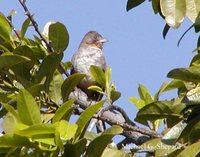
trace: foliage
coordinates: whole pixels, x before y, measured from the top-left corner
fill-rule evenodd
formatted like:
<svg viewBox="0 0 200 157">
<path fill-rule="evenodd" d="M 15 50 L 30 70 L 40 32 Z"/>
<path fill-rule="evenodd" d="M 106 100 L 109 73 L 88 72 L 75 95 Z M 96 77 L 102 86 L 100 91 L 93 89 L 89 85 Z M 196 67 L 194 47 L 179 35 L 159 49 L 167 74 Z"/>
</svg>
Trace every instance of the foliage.
<svg viewBox="0 0 200 157">
<path fill-rule="evenodd" d="M 105 101 L 101 101 L 89 107 L 81 113 L 75 123 L 70 123 L 70 118 L 75 109 L 74 103 L 76 99 L 69 99 L 69 95 L 80 80 L 84 78 L 85 74 L 75 74 L 70 76 L 65 79 L 60 65 L 64 65 L 62 61 L 64 51 L 67 47 L 69 42 L 69 36 L 66 27 L 61 22 L 54 22 L 50 23 L 46 34 L 44 34 L 44 38 L 52 44 L 53 52 L 49 50 L 43 41 L 41 41 L 35 34 L 33 39 L 26 37 L 26 32 L 29 28 L 30 24 L 30 18 L 26 19 L 23 23 L 19 33 L 13 35 L 12 27 L 11 23 L 6 16 L 0 14 L 0 64 L 0 98 L 1 104 L 0 117 L 3 118 L 2 128 L 4 132 L 0 138 L 0 156 L 74 156 L 92 156 L 98 154 L 94 156 L 101 156 L 102 153 L 107 154 L 104 150 L 110 142 L 113 136 L 122 132 L 121 126 L 113 126 L 101 134 L 96 134 L 96 137 L 92 139 L 89 145 L 85 136 L 87 125 L 94 114 L 104 105 Z M 93 69 L 93 72 L 100 76 L 98 72 L 102 73 L 106 80 L 104 87 L 110 91 L 110 69 L 105 76 L 103 71 Z M 98 152 L 93 151 L 98 147 Z M 65 72 L 69 68 L 66 67 Z M 97 81 L 100 78 L 96 77 Z"/>
<path fill-rule="evenodd" d="M 163 83 L 157 93 L 152 95 L 144 85 L 139 84 L 138 91 L 140 98 L 134 97 L 128 98 L 139 110 L 136 116 L 135 121 L 154 131 L 158 131 L 159 127 L 164 123 L 164 127 L 162 131 L 162 136 L 158 138 L 153 138 L 136 149 L 132 148 L 127 152 L 123 150 L 119 150 L 111 145 L 111 141 L 114 136 L 123 133 L 124 128 L 114 125 L 101 133 L 87 132 L 88 124 L 95 114 L 107 103 L 110 107 L 120 97 L 120 93 L 111 82 L 111 67 L 104 72 L 99 67 L 91 66 L 90 70 L 93 78 L 98 82 L 99 86 L 92 86 L 88 88 L 104 95 L 104 100 L 98 102 L 82 111 L 74 123 L 70 121 L 72 116 L 76 111 L 76 99 L 70 99 L 69 96 L 77 85 L 85 76 L 84 74 L 74 74 L 66 77 L 66 72 L 70 67 L 70 62 L 63 63 L 62 59 L 69 42 L 69 35 L 66 26 L 59 22 L 50 22 L 42 35 L 38 33 L 38 29 L 33 20 L 33 15 L 29 16 L 22 24 L 20 31 L 16 32 L 10 18 L 0 13 L 0 106 L 0 118 L 2 118 L 2 125 L 3 133 L 0 137 L 0 156 L 5 156 L 9 157 L 16 156 L 36 157 L 45 156 L 49 157 L 66 156 L 71 156 L 76 157 L 83 156 L 88 157 L 97 156 L 109 157 L 132 156 L 138 151 L 153 151 L 155 156 L 195 156 L 199 154 L 199 142 L 200 110 L 199 106 L 200 100 L 200 76 L 199 72 L 200 62 L 200 55 L 197 53 L 193 58 L 188 68 L 178 68 L 170 71 L 167 76 L 173 79 L 169 82 Z M 170 28 L 178 29 L 185 17 L 189 18 L 193 24 L 194 29 L 198 34 L 200 26 L 199 20 L 200 2 L 197 0 L 151 0 L 152 7 L 155 14 L 159 14 L 167 22 L 163 32 L 164 37 Z M 165 92 L 176 89 L 178 91 L 177 95 L 171 100 L 160 100 L 160 96 Z M 127 12 L 145 2 L 145 0 L 128 0 L 127 5 Z M 26 33 L 32 23 L 40 37 L 34 35 L 33 39 L 27 37 Z M 196 51 L 199 52 L 200 48 L 200 38 L 198 39 Z"/>
<path fill-rule="evenodd" d="M 200 65 L 199 58 L 199 40 L 198 40 L 196 49 L 197 53 L 193 58 L 191 62 L 189 67 L 185 68 L 177 68 L 170 71 L 167 76 L 173 79 L 169 82 L 163 83 L 158 91 L 155 95 L 151 95 L 147 88 L 140 84 L 138 90 L 140 98 L 130 97 L 129 99 L 139 110 L 135 119 L 138 122 L 152 129 L 157 130 L 163 120 L 165 127 L 162 133 L 162 138 L 153 139 L 143 144 L 140 148 L 146 148 L 151 145 L 151 150 L 155 151 L 155 156 L 178 156 L 196 156 L 200 154 L 200 151 L 196 148 L 200 146 L 198 141 L 200 137 L 198 132 L 200 119 L 199 115 L 200 111 L 200 90 L 199 69 Z M 181 24 L 186 16 L 191 20 L 191 21 L 197 34 L 199 31 L 199 26 L 200 2 L 197 0 L 152 0 L 151 2 L 155 14 L 159 13 L 161 17 L 165 19 L 166 25 L 163 31 L 164 37 L 169 29 L 169 28 L 173 28 L 177 29 Z M 178 96 L 171 100 L 163 101 L 159 99 L 161 94 L 170 90 L 175 90 L 175 88 L 178 92 Z M 129 0 L 127 4 L 127 10 L 130 10 L 138 5 L 143 1 L 137 0 Z"/>
</svg>

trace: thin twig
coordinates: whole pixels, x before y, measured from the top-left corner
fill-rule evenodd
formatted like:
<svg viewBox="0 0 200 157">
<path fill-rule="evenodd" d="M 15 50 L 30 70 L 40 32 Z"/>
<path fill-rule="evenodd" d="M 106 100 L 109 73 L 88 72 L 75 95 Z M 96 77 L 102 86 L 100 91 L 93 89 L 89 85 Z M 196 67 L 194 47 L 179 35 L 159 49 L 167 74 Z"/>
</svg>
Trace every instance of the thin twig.
<svg viewBox="0 0 200 157">
<path fill-rule="evenodd" d="M 48 50 L 52 53 L 54 53 L 54 51 L 52 47 L 51 46 L 43 36 L 39 30 L 37 22 L 36 22 L 28 9 L 25 3 L 25 0 L 19 0 L 19 1 L 25 12 L 25 14 L 30 20 L 35 30 L 39 36 L 40 38 L 45 44 Z M 66 76 L 67 78 L 69 75 L 67 71 L 66 71 L 63 64 L 61 63 L 60 62 L 59 66 L 63 72 Z"/>
</svg>

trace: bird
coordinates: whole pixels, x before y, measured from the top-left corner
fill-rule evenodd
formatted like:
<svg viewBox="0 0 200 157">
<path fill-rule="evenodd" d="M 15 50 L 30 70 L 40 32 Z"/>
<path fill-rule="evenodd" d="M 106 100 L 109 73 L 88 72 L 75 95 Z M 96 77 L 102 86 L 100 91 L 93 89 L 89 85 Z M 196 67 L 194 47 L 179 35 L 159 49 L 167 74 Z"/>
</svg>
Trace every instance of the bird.
<svg viewBox="0 0 200 157">
<path fill-rule="evenodd" d="M 81 80 L 77 86 L 79 88 L 87 95 L 88 99 L 95 100 L 96 100 L 99 98 L 99 94 L 96 92 L 88 89 L 89 86 L 94 85 L 98 85 L 96 81 L 92 78 L 90 71 L 90 66 L 92 65 L 100 67 L 104 72 L 106 69 L 106 60 L 104 54 L 102 50 L 103 48 L 103 44 L 108 41 L 107 39 L 101 36 L 98 32 L 94 31 L 90 31 L 86 33 L 81 42 L 78 49 L 74 54 L 72 57 L 71 61 L 72 65 L 71 74 L 80 73 L 87 75 Z"/>
</svg>

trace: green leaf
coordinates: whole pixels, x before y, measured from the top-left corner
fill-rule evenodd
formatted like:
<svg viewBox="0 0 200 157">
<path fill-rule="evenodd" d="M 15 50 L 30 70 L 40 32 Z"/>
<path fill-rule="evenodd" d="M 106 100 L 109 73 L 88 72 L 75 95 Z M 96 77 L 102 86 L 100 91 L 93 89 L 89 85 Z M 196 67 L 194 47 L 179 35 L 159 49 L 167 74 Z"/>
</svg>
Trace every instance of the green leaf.
<svg viewBox="0 0 200 157">
<path fill-rule="evenodd" d="M 28 28 L 30 24 L 30 20 L 28 17 L 24 22 L 21 29 L 20 33 L 20 37 L 23 39 Z"/>
<path fill-rule="evenodd" d="M 69 110 L 73 104 L 75 100 L 76 99 L 70 99 L 70 100 L 61 105 L 56 111 L 54 116 L 52 120 L 53 124 L 54 123 L 61 120 L 66 114 L 66 112 L 67 114 Z"/>
<path fill-rule="evenodd" d="M 200 11 L 200 1 L 198 0 L 186 0 L 186 14 L 190 20 L 194 23 L 195 23 L 197 17 Z"/>
<path fill-rule="evenodd" d="M 10 25 L 8 21 L 4 15 L 0 13 L 0 31 L 1 29 L 0 33 L 0 37 L 4 39 L 6 41 L 10 41 L 11 39 L 11 34 L 12 30 Z"/>
<path fill-rule="evenodd" d="M 196 103 L 200 102 L 200 87 L 195 87 L 197 88 L 192 89 L 189 91 L 188 91 L 186 95 L 188 100 L 192 102 L 198 102 Z"/>
<path fill-rule="evenodd" d="M 181 121 L 180 120 L 182 116 L 180 113 L 185 106 L 184 104 L 180 104 L 176 105 L 171 101 L 158 101 L 149 104 L 145 106 L 141 109 L 140 108 L 139 112 L 138 112 L 135 120 L 141 123 L 146 125 L 148 120 L 152 120 L 153 121 L 159 119 L 167 118 L 168 119 L 173 119 L 174 122 L 179 121 Z"/>
<path fill-rule="evenodd" d="M 14 108 L 12 106 L 1 102 L 1 105 L 10 113 L 19 121 L 20 121 L 19 115 L 18 114 Z"/>
<path fill-rule="evenodd" d="M 92 90 L 97 92 L 101 94 L 104 94 L 103 90 L 101 90 L 103 89 L 98 86 L 95 85 L 93 86 L 88 87 L 89 90 Z"/>
<path fill-rule="evenodd" d="M 76 74 L 70 75 L 63 83 L 61 88 L 62 96 L 62 97 L 64 101 L 67 100 L 69 95 L 72 91 L 85 76 L 85 74 L 81 74 L 77 73 Z"/>
<path fill-rule="evenodd" d="M 64 156 L 67 157 L 78 157 L 82 156 L 82 155 L 85 151 L 86 146 L 87 142 L 88 141 L 84 138 L 81 139 L 77 142 L 72 144 L 68 143 L 66 145 L 64 152 Z"/>
<path fill-rule="evenodd" d="M 36 73 L 35 83 L 40 83 L 45 84 L 45 88 L 47 88 L 44 90 L 48 91 L 49 89 L 49 84 L 51 81 L 54 73 L 62 59 L 63 55 L 62 53 L 58 54 L 56 53 L 52 53 L 50 54 L 46 57 L 44 59 L 40 66 L 40 67 L 37 74 Z"/>
<path fill-rule="evenodd" d="M 156 139 L 152 139 L 144 143 L 139 147 L 144 148 L 145 151 L 146 149 L 149 150 L 149 149 L 153 151 L 155 151 L 155 156 L 157 157 L 161 157 L 165 156 L 169 157 L 167 155 L 172 152 L 176 150 L 176 149 L 181 149 L 179 148 L 180 147 L 176 148 L 176 146 L 172 145 L 167 145 L 162 142 L 160 138 L 154 138 Z"/>
<path fill-rule="evenodd" d="M 30 142 L 29 142 L 28 138 L 24 137 L 23 135 L 21 136 L 13 134 L 6 134 L 2 136 L 0 136 L 0 148 L 13 147 L 28 146 L 30 146 Z"/>
<path fill-rule="evenodd" d="M 170 27 L 177 28 L 178 28 L 184 19 L 184 18 L 186 14 L 186 1 L 184 0 L 160 0 L 160 4 L 162 13 L 165 17 L 165 19 L 167 23 Z"/>
<path fill-rule="evenodd" d="M 180 121 L 180 122 L 171 128 L 162 138 L 162 142 L 166 144 L 171 145 L 175 144 L 176 140 L 177 141 L 185 127 L 187 126 L 187 123 L 183 122 L 185 121 Z"/>
<path fill-rule="evenodd" d="M 126 8 L 127 12 L 128 11 L 135 7 L 136 7 L 145 1 L 146 0 L 128 0 Z"/>
<path fill-rule="evenodd" d="M 101 68 L 97 66 L 91 65 L 90 68 L 90 72 L 92 76 L 97 82 L 98 84 L 105 88 L 106 88 L 106 79 L 105 74 Z"/>
<path fill-rule="evenodd" d="M 62 120 L 59 122 L 59 126 L 55 128 L 59 130 L 58 131 L 60 135 L 60 139 L 64 141 L 72 139 L 76 133 L 78 127 L 77 124 L 71 124 L 64 120 Z"/>
<path fill-rule="evenodd" d="M 115 90 L 111 90 L 111 97 L 112 103 L 119 99 L 121 95 L 121 93 L 120 92 Z"/>
<path fill-rule="evenodd" d="M 111 68 L 107 68 L 105 72 L 106 88 L 108 89 L 110 84 L 111 77 L 111 73 L 112 69 Z"/>
<path fill-rule="evenodd" d="M 69 35 L 67 30 L 64 24 L 60 23 L 61 22 L 57 22 L 55 23 L 50 25 L 49 28 L 49 39 L 52 43 L 52 45 L 53 49 L 57 52 L 62 52 L 67 48 L 69 41 Z"/>
<path fill-rule="evenodd" d="M 177 80 L 173 80 L 169 82 L 164 82 L 161 86 L 159 90 L 155 95 L 155 99 L 158 100 L 160 96 L 163 92 L 169 91 L 174 89 L 178 89 L 179 88 L 184 87 L 184 85 L 183 81 Z"/>
<path fill-rule="evenodd" d="M 199 149 L 200 147 L 200 142 L 197 142 L 193 144 L 186 147 L 181 153 L 176 156 L 177 157 L 190 157 L 188 156 L 193 157 L 194 157 L 198 155 L 200 151 Z"/>
<path fill-rule="evenodd" d="M 24 87 L 28 87 L 32 85 L 32 82 L 30 81 L 32 78 L 31 74 L 30 72 L 36 62 L 36 58 L 34 54 L 34 53 L 31 48 L 25 45 L 21 46 L 20 46 L 16 48 L 13 52 L 15 54 L 26 57 L 30 59 L 30 61 L 24 63 L 18 64 L 12 67 L 12 69 L 16 76 L 18 82 L 20 82 Z"/>
<path fill-rule="evenodd" d="M 33 135 L 31 139 L 32 140 L 35 142 L 39 142 L 40 143 L 49 145 L 54 146 L 56 146 L 55 142 L 55 138 L 53 134 L 40 134 L 38 135 Z"/>
<path fill-rule="evenodd" d="M 131 157 L 133 156 L 129 154 L 122 150 L 118 150 L 117 148 L 109 148 L 107 147 L 104 151 L 101 157 Z"/>
<path fill-rule="evenodd" d="M 153 99 L 150 93 L 146 87 L 144 85 L 140 84 L 139 83 L 138 92 L 139 94 L 141 99 L 145 101 L 146 104 L 153 102 Z"/>
<path fill-rule="evenodd" d="M 6 134 L 9 133 L 13 133 L 14 130 L 17 123 L 17 120 L 16 119 L 12 114 L 8 112 L 6 115 L 6 117 L 5 115 L 2 123 L 1 124 L 1 128 L 2 126 L 3 130 Z"/>
<path fill-rule="evenodd" d="M 78 129 L 76 135 L 76 137 L 79 137 L 80 134 L 82 134 L 82 132 L 92 117 L 103 105 L 105 101 L 101 101 L 93 105 L 88 107 L 80 116 L 76 122 L 77 126 L 78 124 Z"/>
<path fill-rule="evenodd" d="M 61 74 L 56 70 L 53 75 L 53 77 L 50 83 L 49 88 L 49 95 L 51 99 L 51 100 L 57 104 L 60 102 L 58 101 L 61 101 L 62 96 L 61 91 L 61 87 L 64 81 L 63 78 L 62 74 Z"/>
<path fill-rule="evenodd" d="M 159 11 L 160 7 L 160 0 L 152 0 L 152 7 L 154 11 L 154 12 L 156 15 Z"/>
<path fill-rule="evenodd" d="M 179 68 L 171 70 L 167 75 L 167 77 L 168 77 L 172 78 L 177 79 L 188 82 L 199 82 L 200 80 L 200 72 L 199 70 L 200 66 L 198 65 L 199 66 L 194 66 L 187 68 Z"/>
<path fill-rule="evenodd" d="M 86 151 L 86 153 L 85 157 L 101 157 L 101 156 L 103 152 L 107 146 L 111 141 L 112 137 L 123 132 L 123 129 L 121 127 L 117 126 L 112 126 L 112 127 L 106 130 L 102 133 L 103 134 L 99 136 L 92 141 L 91 142 L 88 147 Z"/>
<path fill-rule="evenodd" d="M 14 66 L 17 64 L 27 62 L 31 60 L 29 58 L 17 55 L 6 55 L 4 56 L 0 56 L 0 71 L 2 68 L 6 68 Z"/>
<path fill-rule="evenodd" d="M 145 105 L 145 101 L 137 98 L 135 97 L 130 97 L 128 98 L 129 100 L 130 101 L 139 109 L 143 108 Z"/>
<path fill-rule="evenodd" d="M 17 109 L 19 116 L 21 120 L 24 124 L 31 125 L 39 123 L 41 123 L 41 119 L 40 110 L 37 103 L 36 102 L 34 98 L 29 92 L 24 89 L 20 91 L 18 96 L 17 97 Z"/>
<path fill-rule="evenodd" d="M 28 128 L 21 130 L 16 130 L 14 133 L 18 135 L 29 137 L 31 137 L 35 135 L 51 134 L 54 134 L 55 132 L 56 127 L 58 127 L 58 124 L 53 125 L 49 124 L 37 124 L 33 125 L 28 127 Z"/>
</svg>

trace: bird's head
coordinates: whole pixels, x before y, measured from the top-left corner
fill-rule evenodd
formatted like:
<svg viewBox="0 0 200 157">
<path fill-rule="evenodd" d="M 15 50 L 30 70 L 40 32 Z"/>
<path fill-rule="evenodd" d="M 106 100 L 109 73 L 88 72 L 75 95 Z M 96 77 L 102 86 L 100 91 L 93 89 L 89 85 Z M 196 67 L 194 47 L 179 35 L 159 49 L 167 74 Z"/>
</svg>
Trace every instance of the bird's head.
<svg viewBox="0 0 200 157">
<path fill-rule="evenodd" d="M 108 40 L 102 37 L 98 32 L 94 31 L 90 31 L 87 33 L 86 34 L 82 40 L 80 46 L 85 45 L 93 47 L 96 47 L 102 49 L 103 47 L 103 43 L 107 42 Z"/>
</svg>

